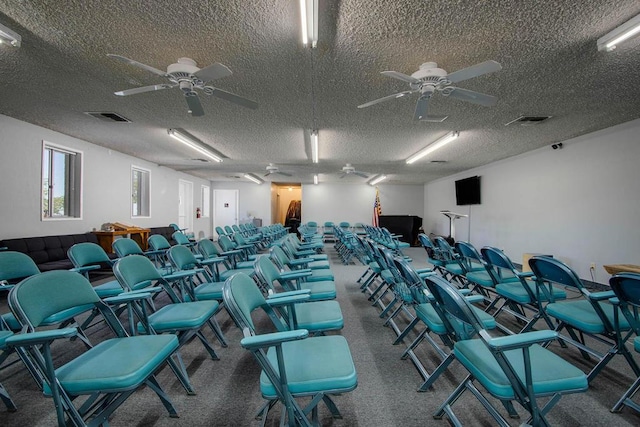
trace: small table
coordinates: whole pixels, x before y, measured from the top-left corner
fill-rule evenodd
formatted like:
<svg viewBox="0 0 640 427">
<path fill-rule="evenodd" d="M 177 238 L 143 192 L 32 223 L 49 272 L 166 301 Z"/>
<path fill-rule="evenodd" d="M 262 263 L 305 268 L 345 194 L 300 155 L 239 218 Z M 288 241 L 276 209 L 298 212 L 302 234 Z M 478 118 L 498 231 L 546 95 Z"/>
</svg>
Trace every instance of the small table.
<svg viewBox="0 0 640 427">
<path fill-rule="evenodd" d="M 107 231 L 95 231 L 93 232 L 97 237 L 99 245 L 108 253 L 113 253 L 112 243 L 120 236 L 128 237 L 137 242 L 143 251 L 148 250 L 148 240 L 150 229 L 138 228 L 131 228 L 131 229 Z"/>
<path fill-rule="evenodd" d="M 624 272 L 640 273 L 640 265 L 624 264 L 614 264 L 612 265 L 603 265 L 603 267 L 607 272 L 612 275 Z"/>
</svg>

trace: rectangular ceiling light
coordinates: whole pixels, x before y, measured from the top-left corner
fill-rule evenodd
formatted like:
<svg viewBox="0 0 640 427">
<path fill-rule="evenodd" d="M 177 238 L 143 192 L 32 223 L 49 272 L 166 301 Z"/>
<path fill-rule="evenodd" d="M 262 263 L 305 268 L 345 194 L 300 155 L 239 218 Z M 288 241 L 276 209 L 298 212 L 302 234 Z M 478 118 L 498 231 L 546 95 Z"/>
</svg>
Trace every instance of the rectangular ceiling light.
<svg viewBox="0 0 640 427">
<path fill-rule="evenodd" d="M 1 24 L 0 25 L 0 44 L 6 44 L 10 45 L 14 47 L 20 47 L 21 43 L 21 36 L 8 28 Z"/>
<path fill-rule="evenodd" d="M 244 174 L 243 177 L 257 184 L 262 184 L 263 182 L 262 180 L 255 176 L 251 174 Z"/>
<path fill-rule="evenodd" d="M 374 186 L 387 178 L 387 176 L 385 175 L 381 175 L 371 181 L 370 184 L 370 185 Z"/>
<path fill-rule="evenodd" d="M 411 164 L 420 159 L 424 157 L 434 151 L 444 146 L 455 139 L 459 136 L 459 132 L 454 131 L 447 134 L 433 143 L 418 152 L 406 159 L 406 164 Z"/>
<path fill-rule="evenodd" d="M 176 129 L 168 129 L 168 134 L 173 138 L 185 145 L 205 156 L 217 162 L 222 162 L 222 158 L 220 157 L 209 149 L 203 143 L 184 133 Z"/>
<path fill-rule="evenodd" d="M 598 51 L 611 51 L 615 49 L 617 45 L 630 38 L 640 34 L 640 15 L 635 17 L 616 28 L 597 40 L 597 47 Z"/>
<path fill-rule="evenodd" d="M 319 152 L 318 141 L 318 132 L 319 131 L 315 130 L 310 133 L 311 140 L 312 163 L 318 163 L 319 161 L 319 157 L 318 150 Z"/>
<path fill-rule="evenodd" d="M 313 179 L 314 185 L 318 185 L 318 176 L 319 175 L 315 174 Z"/>
<path fill-rule="evenodd" d="M 302 36 L 304 46 L 307 46 L 310 42 L 312 48 L 316 48 L 318 37 L 318 0 L 300 0 L 300 1 Z"/>
</svg>

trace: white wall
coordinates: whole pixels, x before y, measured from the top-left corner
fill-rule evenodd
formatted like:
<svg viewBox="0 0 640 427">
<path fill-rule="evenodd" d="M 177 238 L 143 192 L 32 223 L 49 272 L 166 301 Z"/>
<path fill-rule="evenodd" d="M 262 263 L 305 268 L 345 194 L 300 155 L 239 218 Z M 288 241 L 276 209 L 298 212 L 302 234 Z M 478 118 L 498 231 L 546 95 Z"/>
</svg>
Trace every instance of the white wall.
<svg viewBox="0 0 640 427">
<path fill-rule="evenodd" d="M 366 184 L 337 183 L 332 184 L 327 183 L 318 185 L 302 185 L 302 222 L 315 221 L 321 224 L 327 221 L 337 222 L 346 221 L 352 224 L 359 222 L 366 224 L 371 224 L 375 197 L 375 188 Z M 386 185 L 378 184 L 382 215 L 409 215 L 424 216 L 424 194 L 422 185 Z"/>
<path fill-rule="evenodd" d="M 468 240 L 478 248 L 487 245 L 499 247 L 515 262 L 521 263 L 523 253 L 548 253 L 564 261 L 582 277 L 590 278 L 589 267 L 592 262 L 596 263 L 595 278 L 598 282 L 607 282 L 610 276 L 603 270 L 602 265 L 623 263 L 640 264 L 640 176 L 640 144 L 637 139 L 640 132 L 640 119 L 564 142 L 561 151 L 547 147 L 430 183 L 425 186 L 425 214 L 424 227 L 426 231 L 444 235 L 448 235 L 448 219 L 438 212 L 445 209 L 470 215 L 470 221 L 462 219 L 456 221 L 456 240 Z M 473 175 L 481 175 L 482 205 L 456 207 L 454 181 Z"/>
<path fill-rule="evenodd" d="M 178 178 L 194 182 L 194 207 L 200 204 L 200 186 L 209 182 L 187 174 L 181 173 L 56 132 L 5 116 L 0 115 L 0 218 L 0 239 L 89 232 L 107 222 L 120 222 L 145 227 L 167 226 L 171 223 L 177 223 L 178 209 Z M 83 215 L 81 219 L 42 221 L 40 212 L 41 198 L 41 165 L 43 140 L 83 152 Z M 150 170 L 151 218 L 131 218 L 130 194 L 131 188 L 131 164 Z M 208 219 L 194 219 L 194 231 L 197 237 L 202 231 L 206 237 L 212 235 Z"/>
</svg>

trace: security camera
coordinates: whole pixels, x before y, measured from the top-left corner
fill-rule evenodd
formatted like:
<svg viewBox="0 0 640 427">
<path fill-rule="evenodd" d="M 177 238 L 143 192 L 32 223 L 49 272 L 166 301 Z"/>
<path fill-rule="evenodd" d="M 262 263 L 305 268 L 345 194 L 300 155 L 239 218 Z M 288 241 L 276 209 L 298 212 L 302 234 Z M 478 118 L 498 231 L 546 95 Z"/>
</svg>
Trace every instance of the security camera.
<svg viewBox="0 0 640 427">
<path fill-rule="evenodd" d="M 563 144 L 561 143 L 555 143 L 554 145 L 553 143 L 551 147 L 555 150 L 557 149 L 561 149 L 563 148 Z"/>
</svg>

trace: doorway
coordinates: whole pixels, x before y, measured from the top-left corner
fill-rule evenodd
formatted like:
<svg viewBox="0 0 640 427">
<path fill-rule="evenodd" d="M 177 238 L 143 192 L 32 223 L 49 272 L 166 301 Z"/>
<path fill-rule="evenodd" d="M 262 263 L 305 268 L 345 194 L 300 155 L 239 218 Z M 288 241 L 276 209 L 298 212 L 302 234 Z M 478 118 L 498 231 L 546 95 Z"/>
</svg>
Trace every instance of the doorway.
<svg viewBox="0 0 640 427">
<path fill-rule="evenodd" d="M 213 223 L 214 229 L 219 226 L 220 227 L 229 226 L 238 224 L 239 200 L 239 190 L 223 190 L 213 189 Z"/>
<path fill-rule="evenodd" d="M 301 184 L 272 184 L 276 197 L 272 202 L 273 222 L 282 224 L 287 227 L 290 227 L 290 232 L 296 232 L 301 220 L 302 198 Z"/>
<path fill-rule="evenodd" d="M 192 212 L 194 212 L 193 207 L 193 183 L 189 181 L 179 179 L 179 200 L 178 223 L 179 228 L 188 230 L 188 232 L 193 232 L 192 228 L 193 226 L 193 217 Z"/>
</svg>

